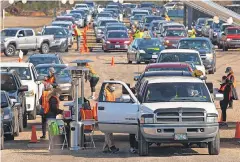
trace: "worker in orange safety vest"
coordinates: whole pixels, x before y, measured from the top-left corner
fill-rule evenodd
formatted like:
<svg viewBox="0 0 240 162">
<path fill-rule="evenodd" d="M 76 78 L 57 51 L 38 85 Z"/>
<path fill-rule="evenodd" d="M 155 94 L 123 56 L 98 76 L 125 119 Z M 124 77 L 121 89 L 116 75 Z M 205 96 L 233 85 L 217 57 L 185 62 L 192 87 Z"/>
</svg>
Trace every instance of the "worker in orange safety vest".
<svg viewBox="0 0 240 162">
<path fill-rule="evenodd" d="M 80 49 L 81 36 L 81 32 L 77 26 L 78 25 L 74 25 L 74 34 L 77 40 L 77 47 L 76 51 L 79 51 Z"/>
</svg>

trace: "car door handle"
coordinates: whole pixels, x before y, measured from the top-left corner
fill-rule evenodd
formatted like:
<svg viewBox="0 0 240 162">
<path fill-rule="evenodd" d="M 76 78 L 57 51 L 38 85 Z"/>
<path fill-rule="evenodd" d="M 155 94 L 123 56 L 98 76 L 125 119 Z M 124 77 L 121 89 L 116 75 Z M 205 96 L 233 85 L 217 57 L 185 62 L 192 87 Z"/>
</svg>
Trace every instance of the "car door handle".
<svg viewBox="0 0 240 162">
<path fill-rule="evenodd" d="M 104 110 L 105 108 L 100 106 L 99 105 L 98 110 Z"/>
</svg>

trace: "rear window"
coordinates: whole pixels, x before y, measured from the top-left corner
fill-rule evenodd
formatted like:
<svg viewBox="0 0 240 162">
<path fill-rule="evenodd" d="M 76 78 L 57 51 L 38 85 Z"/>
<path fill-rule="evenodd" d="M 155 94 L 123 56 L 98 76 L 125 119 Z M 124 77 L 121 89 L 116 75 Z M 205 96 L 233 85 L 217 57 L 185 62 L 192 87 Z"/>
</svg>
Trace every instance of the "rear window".
<svg viewBox="0 0 240 162">
<path fill-rule="evenodd" d="M 234 34 L 232 35 L 240 34 L 240 29 L 228 29 L 227 32 L 229 34 Z"/>
<path fill-rule="evenodd" d="M 160 17 L 146 17 L 145 20 L 146 23 L 150 23 L 154 20 L 164 20 L 166 18 Z"/>
<path fill-rule="evenodd" d="M 126 32 L 111 32 L 108 34 L 108 38 L 128 38 L 128 36 Z"/>
<path fill-rule="evenodd" d="M 17 91 L 17 86 L 13 76 L 8 74 L 1 74 L 1 90 L 3 90 L 7 92 L 16 91 Z"/>
<path fill-rule="evenodd" d="M 178 54 L 174 53 L 164 53 L 160 54 L 158 61 L 159 63 L 164 62 L 192 62 L 196 65 L 201 65 L 201 61 L 199 55 L 196 53 L 176 53 Z"/>
<path fill-rule="evenodd" d="M 29 59 L 29 62 L 36 66 L 36 65 L 41 64 L 61 64 L 57 57 L 33 57 Z"/>
<path fill-rule="evenodd" d="M 106 26 L 107 23 L 116 22 L 118 21 L 101 21 L 99 25 L 100 26 Z"/>
<path fill-rule="evenodd" d="M 133 16 L 137 15 L 135 14 L 144 15 L 148 15 L 148 12 L 133 12 Z"/>
<path fill-rule="evenodd" d="M 32 80 L 30 69 L 29 67 L 1 67 L 1 69 L 9 69 L 10 71 L 13 70 L 18 73 L 19 77 L 20 75 L 21 80 Z"/>
<path fill-rule="evenodd" d="M 165 35 L 167 36 L 180 37 L 186 37 L 187 35 L 186 31 L 184 30 L 167 30 Z"/>
</svg>

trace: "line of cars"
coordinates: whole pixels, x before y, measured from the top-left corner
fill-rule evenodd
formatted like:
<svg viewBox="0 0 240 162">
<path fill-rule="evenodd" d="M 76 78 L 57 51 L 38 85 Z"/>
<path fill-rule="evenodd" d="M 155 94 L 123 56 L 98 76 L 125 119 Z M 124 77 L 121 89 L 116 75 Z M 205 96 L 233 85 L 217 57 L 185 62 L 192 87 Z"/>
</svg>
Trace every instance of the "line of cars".
<svg viewBox="0 0 240 162">
<path fill-rule="evenodd" d="M 22 132 L 27 126 L 27 120 L 35 120 L 37 115 L 39 114 L 40 106 L 39 100 L 42 94 L 44 87 L 42 81 L 44 77 L 50 75 L 48 70 L 51 66 L 55 69 L 55 73 L 56 81 L 57 85 L 62 89 L 62 93 L 59 100 L 65 100 L 63 99 L 72 100 L 73 95 L 72 80 L 69 71 L 64 70 L 68 65 L 64 63 L 60 56 L 57 54 L 47 54 L 32 54 L 25 63 L 13 62 L 1 62 L 0 69 L 1 67 L 1 112 L 3 123 L 2 130 L 5 140 L 14 140 L 14 137 L 19 135 L 19 132 Z"/>
<path fill-rule="evenodd" d="M 228 49 L 235 49 L 240 48 L 240 28 L 239 26 L 235 26 L 233 25 L 220 20 L 219 23 L 214 22 L 212 18 L 198 18 L 198 19 L 194 25 L 194 29 L 196 30 L 198 36 L 202 36 L 207 37 L 212 41 L 212 43 L 217 45 L 219 49 L 223 49 L 223 51 L 228 51 Z"/>
</svg>

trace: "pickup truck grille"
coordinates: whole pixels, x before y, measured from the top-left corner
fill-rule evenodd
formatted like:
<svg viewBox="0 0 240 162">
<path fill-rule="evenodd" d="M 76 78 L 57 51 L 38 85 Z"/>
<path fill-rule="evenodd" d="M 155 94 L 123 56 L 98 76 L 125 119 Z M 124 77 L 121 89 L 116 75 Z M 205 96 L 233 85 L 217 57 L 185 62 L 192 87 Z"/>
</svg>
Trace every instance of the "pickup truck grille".
<svg viewBox="0 0 240 162">
<path fill-rule="evenodd" d="M 185 123 L 183 122 L 190 123 L 196 123 L 205 122 L 206 118 L 206 113 L 204 109 L 185 108 L 175 108 L 173 109 L 159 109 L 155 110 L 155 114 L 156 122 L 159 123 L 174 123 L 178 122 Z"/>
</svg>

